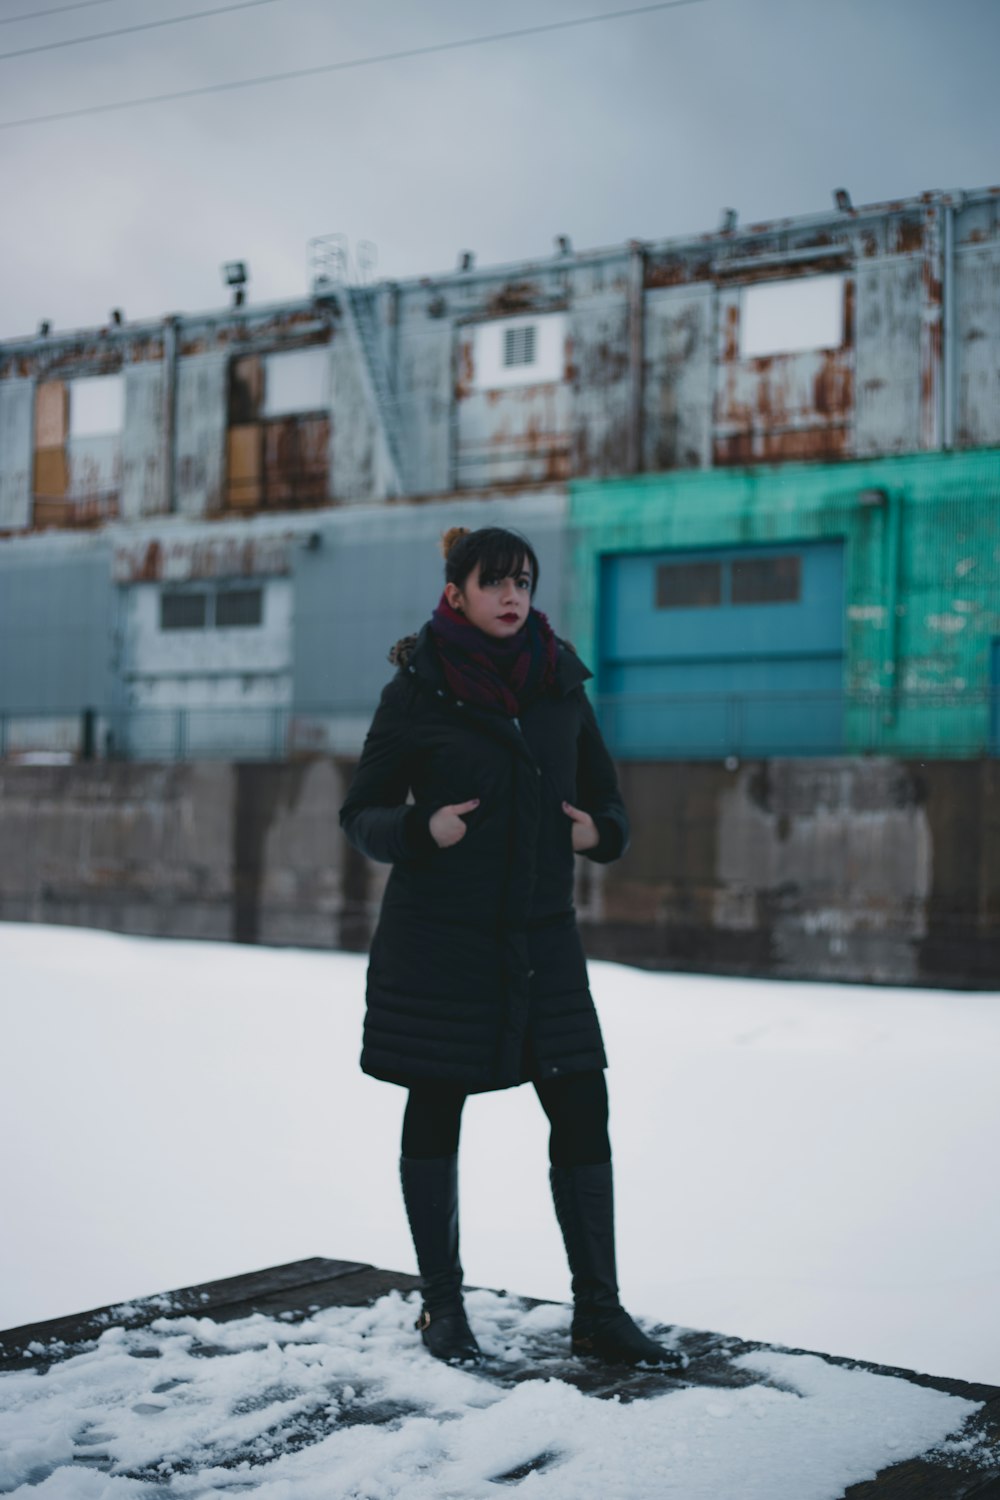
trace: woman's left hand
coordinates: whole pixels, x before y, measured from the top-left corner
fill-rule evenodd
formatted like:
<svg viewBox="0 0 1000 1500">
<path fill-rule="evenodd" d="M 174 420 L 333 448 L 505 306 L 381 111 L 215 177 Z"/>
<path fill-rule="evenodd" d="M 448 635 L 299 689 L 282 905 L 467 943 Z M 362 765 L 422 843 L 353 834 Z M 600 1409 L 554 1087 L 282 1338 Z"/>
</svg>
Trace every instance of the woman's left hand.
<svg viewBox="0 0 1000 1500">
<path fill-rule="evenodd" d="M 562 801 L 562 808 L 565 814 L 573 820 L 572 835 L 572 845 L 574 852 L 583 852 L 597 845 L 599 841 L 599 833 L 590 814 L 575 807 L 567 801 Z"/>
</svg>

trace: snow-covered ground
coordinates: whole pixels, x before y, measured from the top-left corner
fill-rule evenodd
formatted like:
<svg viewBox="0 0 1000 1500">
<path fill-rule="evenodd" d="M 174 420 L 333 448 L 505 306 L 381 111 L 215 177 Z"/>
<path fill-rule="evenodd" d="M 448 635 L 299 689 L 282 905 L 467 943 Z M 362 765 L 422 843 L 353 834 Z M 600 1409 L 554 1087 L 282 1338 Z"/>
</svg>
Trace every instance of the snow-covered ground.
<svg viewBox="0 0 1000 1500">
<path fill-rule="evenodd" d="M 595 962 L 590 974 L 608 1045 L 623 1297 L 632 1312 L 657 1320 L 1000 1384 L 1000 1088 L 1000 996 L 658 975 Z M 358 1065 L 365 960 L 348 955 L 137 939 L 75 929 L 0 924 L 0 980 L 5 1068 L 0 1103 L 4 1164 L 0 1328 L 319 1254 L 414 1270 L 395 1169 L 404 1092 L 362 1077 Z M 567 1271 L 548 1195 L 545 1120 L 530 1088 L 471 1099 L 466 1110 L 461 1158 L 463 1259 L 468 1282 L 551 1299 L 568 1297 Z M 729 1418 L 753 1425 L 775 1391 L 733 1392 Z M 600 1420 L 642 1424 L 642 1412 L 608 1411 Z M 379 1315 L 415 1335 L 397 1306 Z M 322 1315 L 353 1328 L 357 1313 Z M 474 1377 L 434 1372 L 445 1383 Z"/>
<path fill-rule="evenodd" d="M 833 1367 L 815 1356 L 761 1350 L 733 1361 L 756 1382 L 735 1390 L 694 1386 L 630 1403 L 592 1398 L 562 1380 L 531 1380 L 507 1388 L 481 1375 L 442 1367 L 423 1351 L 412 1329 L 414 1307 L 393 1293 L 369 1309 L 327 1309 L 296 1325 L 259 1316 L 221 1325 L 194 1317 L 164 1318 L 141 1331 L 110 1327 L 94 1350 L 56 1365 L 41 1379 L 33 1370 L 0 1376 L 0 1488 L 24 1500 L 184 1500 L 252 1490 L 259 1500 L 488 1500 L 518 1481 L 517 1471 L 536 1464 L 517 1487 L 542 1500 L 837 1500 L 849 1484 L 872 1477 L 887 1466 L 935 1446 L 949 1464 L 980 1454 L 960 1430 L 977 1403 L 876 1374 Z M 539 1338 L 565 1335 L 569 1309 L 543 1305 L 527 1313 L 487 1290 L 469 1295 L 469 1310 L 489 1359 L 501 1369 Z"/>
</svg>

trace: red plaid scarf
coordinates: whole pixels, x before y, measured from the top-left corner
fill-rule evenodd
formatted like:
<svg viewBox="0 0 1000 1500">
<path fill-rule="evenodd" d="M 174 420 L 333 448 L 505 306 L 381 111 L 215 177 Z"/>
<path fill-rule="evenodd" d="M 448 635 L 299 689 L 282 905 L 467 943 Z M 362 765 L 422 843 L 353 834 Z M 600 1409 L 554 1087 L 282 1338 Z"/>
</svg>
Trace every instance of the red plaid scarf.
<svg viewBox="0 0 1000 1500">
<path fill-rule="evenodd" d="M 430 621 L 430 632 L 450 688 L 458 699 L 516 717 L 527 703 L 551 691 L 554 684 L 557 647 L 556 638 L 545 614 L 532 607 L 523 627 L 507 639 L 495 639 L 470 623 L 463 614 L 452 609 L 443 593 Z"/>
</svg>

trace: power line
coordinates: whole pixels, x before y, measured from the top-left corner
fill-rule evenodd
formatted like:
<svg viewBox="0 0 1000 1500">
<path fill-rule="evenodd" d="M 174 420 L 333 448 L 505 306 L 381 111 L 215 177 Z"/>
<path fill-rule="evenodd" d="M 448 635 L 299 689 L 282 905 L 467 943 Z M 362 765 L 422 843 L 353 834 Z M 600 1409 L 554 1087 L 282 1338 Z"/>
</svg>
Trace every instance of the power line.
<svg viewBox="0 0 1000 1500">
<path fill-rule="evenodd" d="M 91 7 L 97 4 L 108 3 L 108 0 L 76 0 L 76 3 L 58 6 L 35 12 L 0 18 L 0 25 L 32 20 L 47 16 Z"/>
<path fill-rule="evenodd" d="M 16 128 L 130 109 L 147 105 L 168 102 L 359 68 L 543 34 L 703 3 L 707 0 L 662 0 L 657 3 L 436 44 L 399 50 L 376 55 L 190 89 L 89 106 L 71 110 L 0 122 L 0 130 Z"/>
<path fill-rule="evenodd" d="M 209 10 L 122 27 L 101 33 L 40 44 L 18 50 L 0 54 L 0 61 L 96 41 L 188 22 L 204 18 L 272 3 L 276 0 L 238 0 L 238 3 L 229 4 Z"/>
</svg>

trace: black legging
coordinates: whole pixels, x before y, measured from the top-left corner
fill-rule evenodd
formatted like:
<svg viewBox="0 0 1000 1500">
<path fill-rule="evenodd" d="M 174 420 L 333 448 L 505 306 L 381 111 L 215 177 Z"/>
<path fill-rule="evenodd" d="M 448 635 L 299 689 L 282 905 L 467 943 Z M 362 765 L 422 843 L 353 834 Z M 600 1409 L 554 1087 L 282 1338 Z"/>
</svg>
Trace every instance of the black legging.
<svg viewBox="0 0 1000 1500">
<path fill-rule="evenodd" d="M 611 1160 L 608 1126 L 608 1099 L 604 1073 L 600 1069 L 560 1076 L 533 1084 L 550 1124 L 549 1155 L 552 1165 L 569 1167 L 605 1163 Z M 451 1155 L 458 1149 L 462 1111 L 467 1095 L 456 1086 L 440 1083 L 427 1083 L 411 1088 L 403 1120 L 402 1155 L 408 1158 L 426 1159 Z"/>
</svg>

